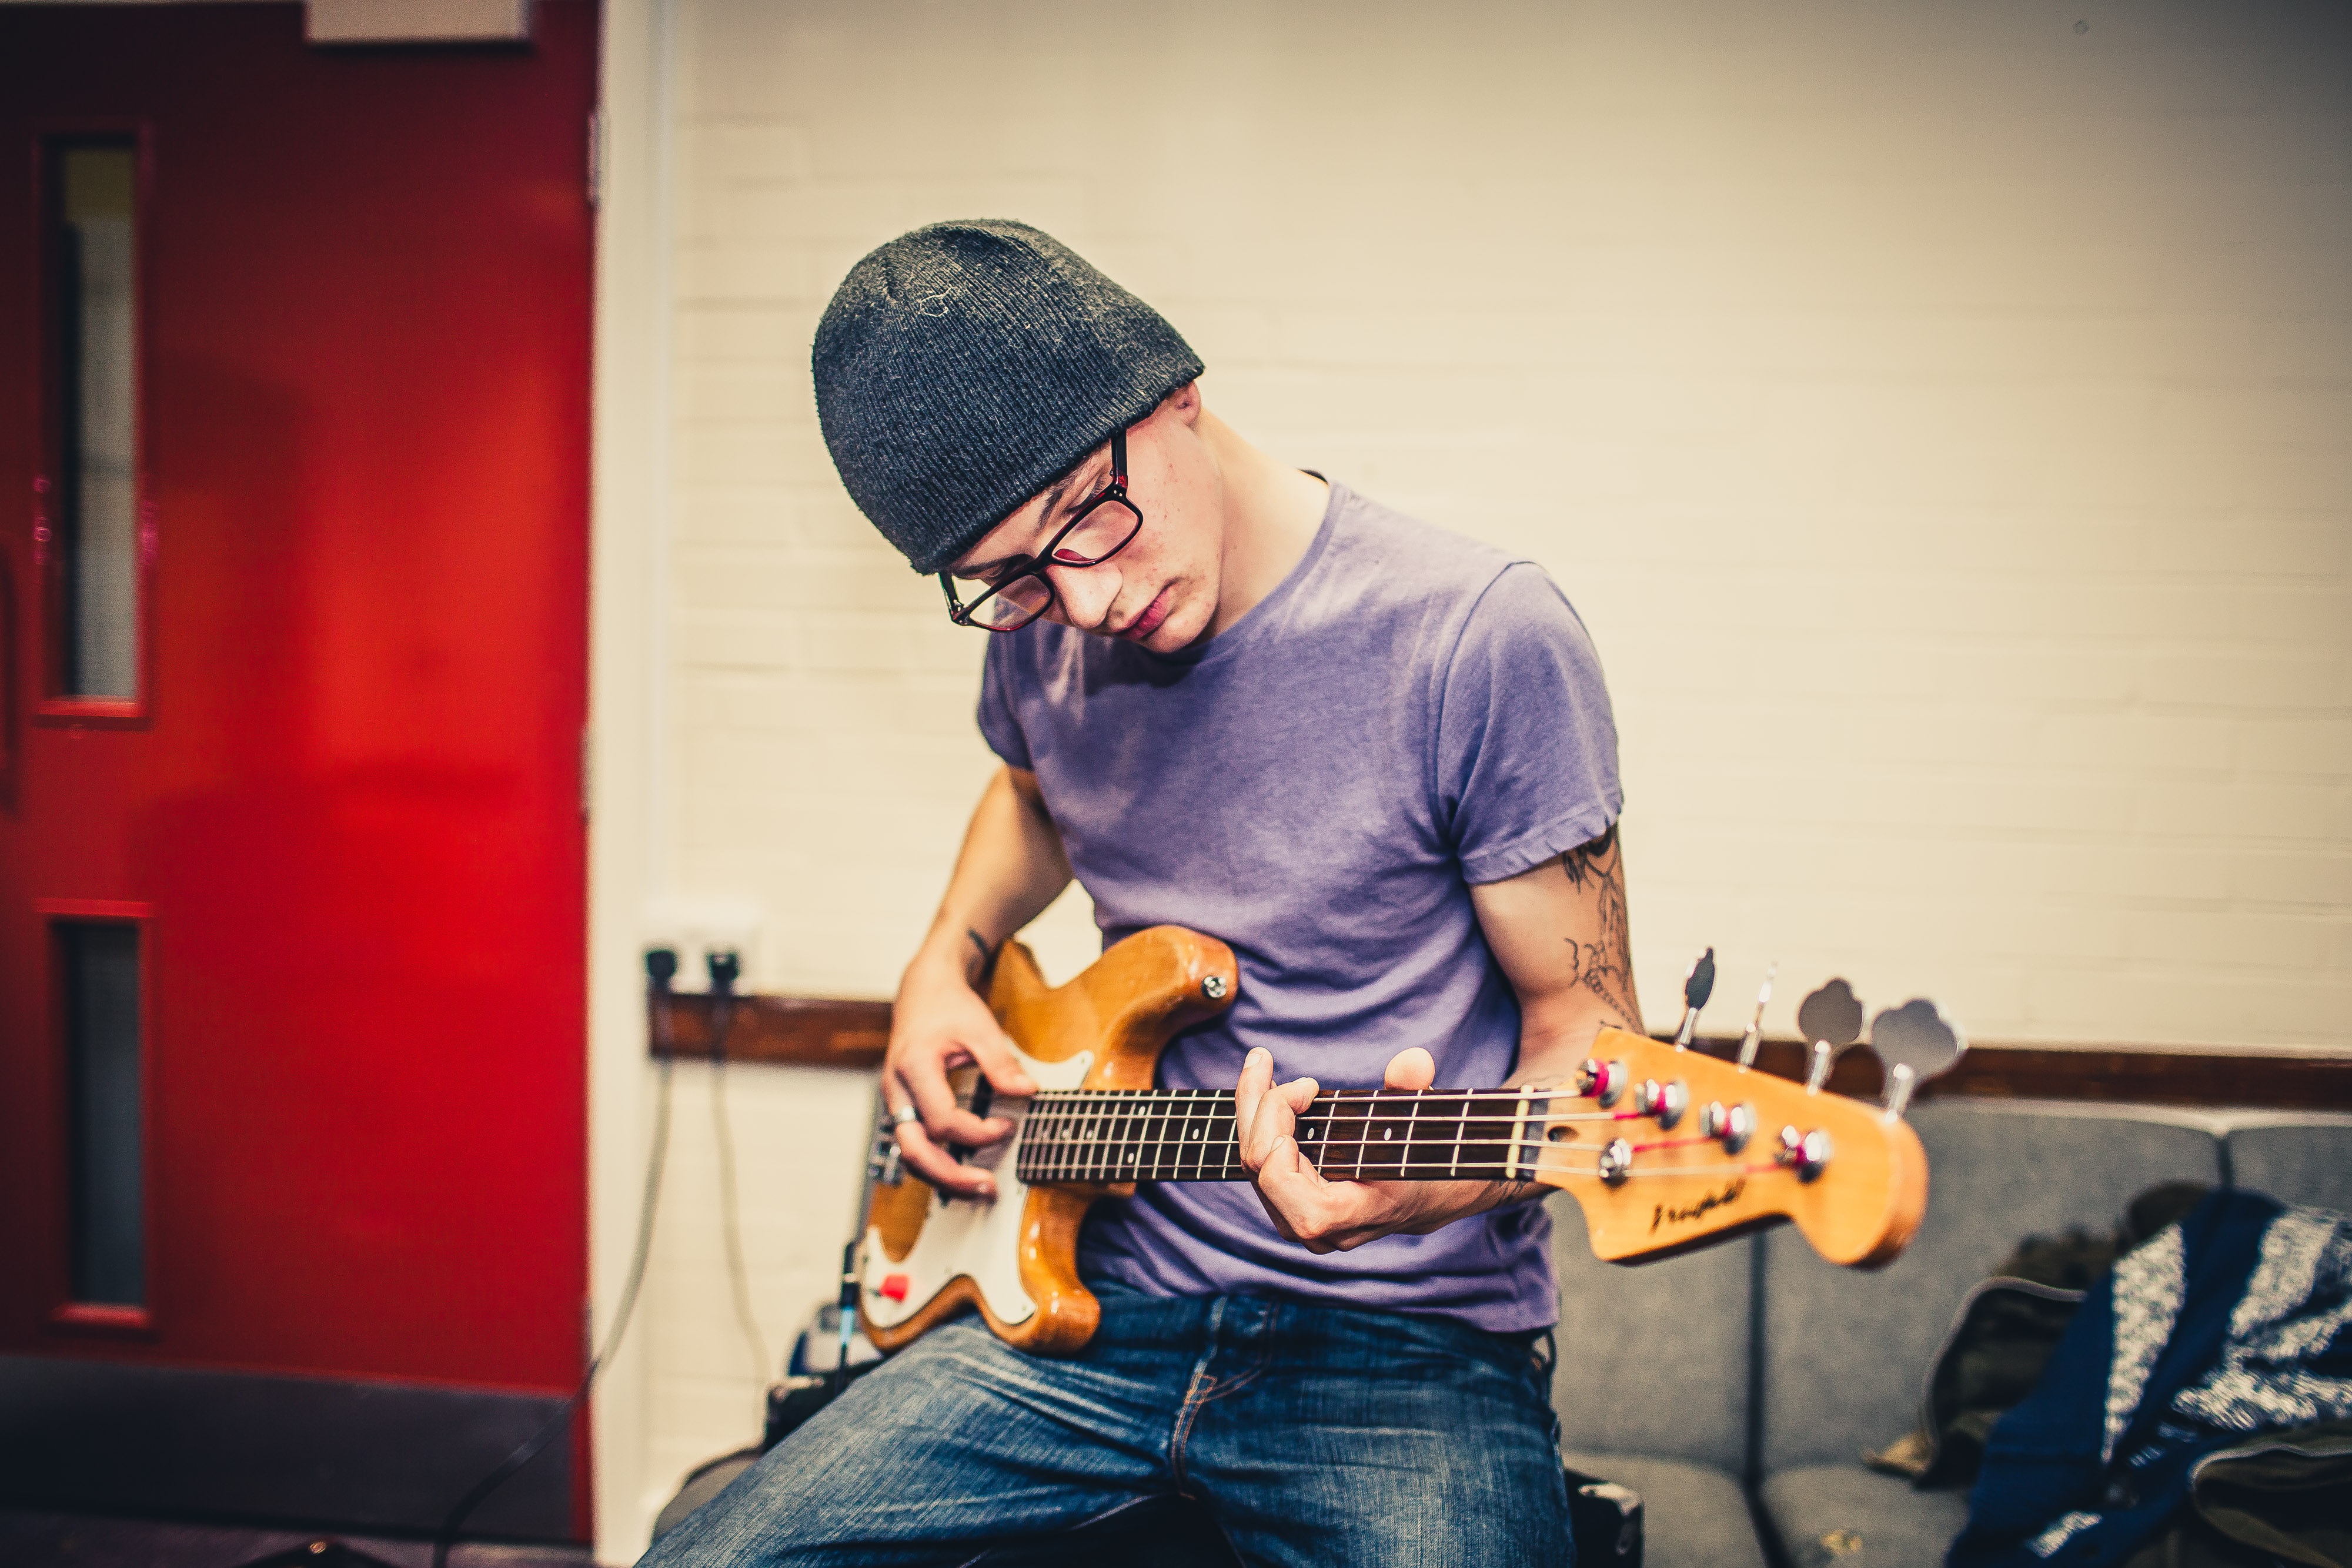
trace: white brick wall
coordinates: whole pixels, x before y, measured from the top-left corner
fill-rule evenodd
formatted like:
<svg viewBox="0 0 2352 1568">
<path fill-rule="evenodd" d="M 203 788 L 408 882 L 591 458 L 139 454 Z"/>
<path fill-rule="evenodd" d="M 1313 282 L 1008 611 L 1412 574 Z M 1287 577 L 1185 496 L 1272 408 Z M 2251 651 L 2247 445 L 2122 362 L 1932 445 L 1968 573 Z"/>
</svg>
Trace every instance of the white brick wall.
<svg viewBox="0 0 2352 1568">
<path fill-rule="evenodd" d="M 1165 311 L 1204 355 L 1211 404 L 1275 454 L 1547 564 L 1592 627 L 1619 705 L 1637 963 L 1655 1018 L 1700 945 L 1720 949 L 1727 1021 L 1767 959 L 1781 960 L 1782 1004 L 1837 971 L 1874 1005 L 1931 993 L 1981 1039 L 2352 1048 L 2352 41 L 2341 8 L 2319 4 L 1950 6 L 1214 4 L 1136 12 L 1087 5 L 680 0 L 677 65 L 674 538 L 666 878 L 679 893 L 754 899 L 768 912 L 762 983 L 808 993 L 885 994 L 922 926 L 990 759 L 969 719 L 982 638 L 958 630 L 846 502 L 817 437 L 805 360 L 816 314 L 855 258 L 906 227 L 947 215 L 1014 215 L 1048 227 Z M 853 1114 L 864 1088 L 809 1072 L 737 1075 L 752 1264 L 773 1341 L 826 1292 L 857 1140 L 800 1127 Z M 749 1435 L 753 1409 L 709 1216 L 707 1112 L 688 1082 L 653 1309 L 655 1447 L 672 1472 Z M 1048 968 L 1083 963 L 1092 931 L 1076 897 L 1047 916 Z"/>
</svg>

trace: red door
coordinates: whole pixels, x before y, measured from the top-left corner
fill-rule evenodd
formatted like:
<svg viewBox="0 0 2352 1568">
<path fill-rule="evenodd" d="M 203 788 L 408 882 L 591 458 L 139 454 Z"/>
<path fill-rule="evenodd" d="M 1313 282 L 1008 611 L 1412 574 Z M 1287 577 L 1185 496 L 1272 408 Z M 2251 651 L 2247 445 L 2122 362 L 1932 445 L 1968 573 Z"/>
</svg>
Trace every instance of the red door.
<svg viewBox="0 0 2352 1568">
<path fill-rule="evenodd" d="M 592 214 L 585 183 L 597 18 L 589 0 L 541 0 L 530 47 L 321 50 L 306 45 L 299 5 L 0 6 L 0 1361 L 57 1386 L 151 1368 L 254 1377 L 253 1388 L 436 1387 L 552 1399 L 580 1376 L 585 1288 L 584 840 L 583 808 Z"/>
</svg>

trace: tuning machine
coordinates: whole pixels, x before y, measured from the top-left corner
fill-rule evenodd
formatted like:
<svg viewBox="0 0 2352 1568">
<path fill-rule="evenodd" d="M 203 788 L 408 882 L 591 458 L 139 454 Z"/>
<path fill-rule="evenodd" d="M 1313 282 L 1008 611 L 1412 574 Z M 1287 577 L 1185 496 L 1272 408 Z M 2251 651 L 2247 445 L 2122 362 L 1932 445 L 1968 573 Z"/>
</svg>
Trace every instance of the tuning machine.
<svg viewBox="0 0 2352 1568">
<path fill-rule="evenodd" d="M 1701 1109 L 1699 1126 L 1702 1134 L 1719 1141 L 1727 1154 L 1737 1155 L 1744 1149 L 1752 1138 L 1757 1127 L 1757 1118 L 1753 1106 L 1743 1103 L 1727 1107 L 1722 1102 L 1710 1102 Z"/>
<path fill-rule="evenodd" d="M 1899 1008 L 1883 1010 L 1872 1021 L 1871 1046 L 1887 1066 L 1883 1116 L 1889 1122 L 1901 1118 L 1917 1086 L 1953 1069 L 1968 1048 L 1960 1030 L 1928 999 L 1916 998 Z"/>
<path fill-rule="evenodd" d="M 1675 1050 L 1685 1050 L 1691 1045 L 1701 1012 L 1710 996 L 1716 977 L 1715 950 L 1710 946 L 1694 963 L 1686 976 L 1684 992 L 1685 1009 L 1675 1043 Z"/>
<path fill-rule="evenodd" d="M 1744 1071 L 1752 1068 L 1759 1046 L 1763 1019 L 1777 974 L 1777 960 L 1768 967 L 1768 972 L 1759 989 L 1754 1012 L 1740 1046 L 1738 1056 L 1738 1067 Z"/>
<path fill-rule="evenodd" d="M 1678 1124 L 1689 1106 L 1689 1092 L 1686 1084 L 1678 1079 L 1663 1082 L 1654 1078 L 1643 1082 L 1635 1092 L 1635 1108 L 1641 1114 L 1654 1118 L 1661 1129 L 1671 1129 Z"/>
<path fill-rule="evenodd" d="M 1604 1109 L 1613 1107 L 1622 1096 L 1629 1082 L 1630 1072 L 1622 1060 L 1601 1061 L 1589 1057 L 1578 1069 L 1577 1085 L 1580 1095 L 1595 1100 Z"/>
<path fill-rule="evenodd" d="M 1791 1124 L 1783 1127 L 1780 1134 L 1776 1156 L 1778 1163 L 1791 1167 L 1802 1181 L 1810 1182 L 1819 1176 L 1833 1156 L 1833 1145 L 1830 1134 L 1823 1130 L 1802 1132 Z"/>
<path fill-rule="evenodd" d="M 1798 1010 L 1797 1022 L 1801 1033 L 1811 1044 L 1811 1060 L 1804 1090 L 1809 1093 L 1819 1093 L 1826 1082 L 1837 1055 L 1852 1045 L 1862 1033 L 1864 1009 L 1846 980 L 1834 977 L 1804 998 Z"/>
<path fill-rule="evenodd" d="M 1620 1138 L 1612 1141 L 1601 1149 L 1598 1157 L 1597 1173 L 1604 1183 L 1612 1186 L 1623 1183 L 1632 1174 L 1633 1150 L 1629 1141 Z"/>
</svg>

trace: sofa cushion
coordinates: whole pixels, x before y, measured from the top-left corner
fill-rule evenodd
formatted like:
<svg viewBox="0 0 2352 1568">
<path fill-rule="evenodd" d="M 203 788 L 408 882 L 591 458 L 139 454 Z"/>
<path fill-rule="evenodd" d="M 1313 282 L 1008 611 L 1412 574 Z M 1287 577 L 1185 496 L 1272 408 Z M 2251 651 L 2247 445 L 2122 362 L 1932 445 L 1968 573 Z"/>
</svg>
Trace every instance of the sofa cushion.
<svg viewBox="0 0 2352 1568">
<path fill-rule="evenodd" d="M 2226 1138 L 2234 1185 L 2269 1194 L 2286 1203 L 2352 1211 L 2352 1116 L 2314 1116 L 2238 1124 Z"/>
<path fill-rule="evenodd" d="M 1562 1459 L 1571 1470 L 1628 1487 L 1642 1496 L 1643 1506 L 1643 1562 L 1646 1568 L 1764 1568 L 1765 1560 L 1744 1495 L 1731 1475 L 1715 1467 L 1671 1458 L 1593 1452 L 1565 1450 Z"/>
<path fill-rule="evenodd" d="M 1939 1568 L 1951 1542 L 1967 1521 L 1966 1490 L 1915 1491 L 1906 1481 L 1849 1463 L 1800 1467 L 1782 1471 L 1765 1481 L 1761 1494 L 1765 1513 L 1794 1568 L 1820 1568 L 1855 1561 L 1875 1568 Z"/>
<path fill-rule="evenodd" d="M 1671 1456 L 1702 1462 L 1737 1475 L 1743 1469 L 1748 1372 L 1751 1241 L 1742 1240 L 1639 1267 L 1603 1263 L 1592 1256 L 1581 1211 L 1564 1192 L 1549 1200 L 1561 1308 L 1554 1399 L 1566 1447 L 1586 1450 Z"/>
<path fill-rule="evenodd" d="M 1921 1230 L 1904 1255 L 1877 1273 L 1841 1270 L 1822 1261 L 1794 1232 L 1783 1228 L 1758 1238 L 1765 1256 L 1762 1471 L 1768 1474 L 1801 1466 L 1852 1462 L 1863 1448 L 1879 1447 L 1917 1426 L 1928 1364 L 1963 1296 L 2030 1234 L 2057 1235 L 2071 1226 L 2111 1233 L 2133 1197 L 2161 1181 L 2221 1182 L 2220 1142 L 2209 1129 L 2159 1110 L 2123 1106 L 2053 1106 L 2031 1103 L 1956 1102 L 1925 1105 L 1911 1117 L 1929 1158 L 1929 1200 Z"/>
</svg>

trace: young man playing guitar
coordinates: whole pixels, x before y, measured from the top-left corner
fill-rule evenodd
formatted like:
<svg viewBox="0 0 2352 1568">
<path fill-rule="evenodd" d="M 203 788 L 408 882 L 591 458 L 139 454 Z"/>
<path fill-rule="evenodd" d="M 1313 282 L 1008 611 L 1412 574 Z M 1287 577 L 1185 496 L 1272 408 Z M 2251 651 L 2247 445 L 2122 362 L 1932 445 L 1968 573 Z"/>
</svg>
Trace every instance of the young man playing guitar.
<svg viewBox="0 0 2352 1568">
<path fill-rule="evenodd" d="M 939 913 L 900 985 L 882 1086 L 907 1166 L 943 1194 L 988 1197 L 993 1178 L 967 1157 L 1012 1128 L 959 1107 L 948 1072 L 975 1063 L 1002 1095 L 1033 1091 L 980 991 L 997 949 L 1077 876 L 1108 940 L 1167 922 L 1219 936 L 1240 959 L 1232 1009 L 1171 1042 L 1160 1062 L 1167 1087 L 1232 1089 L 1248 1186 L 1152 1184 L 1093 1208 L 1080 1258 L 1103 1317 L 1083 1352 L 1064 1361 L 1024 1355 L 968 1316 L 928 1334 L 851 1388 L 650 1554 L 659 1564 L 964 1563 L 995 1542 L 1048 1537 L 1156 1494 L 1198 1497 L 1246 1562 L 1256 1563 L 1567 1564 L 1571 1549 L 1548 1385 L 1556 1297 L 1540 1186 L 1517 1182 L 1326 1182 L 1291 1136 L 1319 1087 L 1472 1088 L 1564 1082 L 1605 1023 L 1639 1030 L 1628 946 L 1613 723 L 1595 653 L 1569 603 L 1540 570 L 1270 460 L 1207 408 L 1198 358 L 1165 320 L 1053 239 L 1020 224 L 971 221 L 917 230 L 866 257 L 840 287 L 815 336 L 815 383 L 824 435 L 852 497 L 919 572 L 939 572 L 950 618 L 989 635 L 979 724 L 1003 763 L 980 800 Z"/>
</svg>

